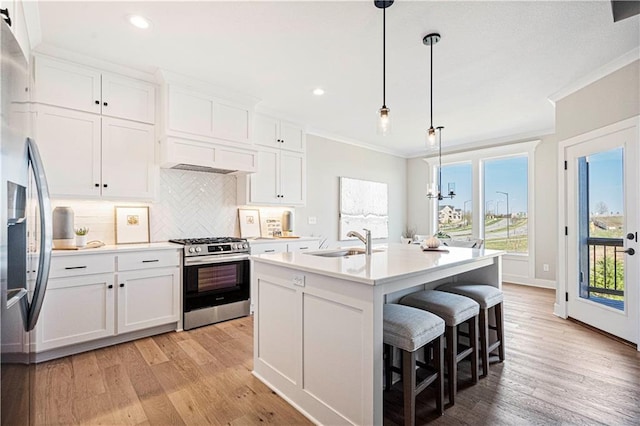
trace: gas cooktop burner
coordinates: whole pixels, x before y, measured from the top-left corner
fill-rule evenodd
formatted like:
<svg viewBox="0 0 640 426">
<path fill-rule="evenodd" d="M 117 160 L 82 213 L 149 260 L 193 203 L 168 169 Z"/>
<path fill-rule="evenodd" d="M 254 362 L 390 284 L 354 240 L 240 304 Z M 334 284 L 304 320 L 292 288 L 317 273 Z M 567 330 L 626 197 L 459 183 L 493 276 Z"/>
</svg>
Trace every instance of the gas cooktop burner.
<svg viewBox="0 0 640 426">
<path fill-rule="evenodd" d="M 171 242 L 183 245 L 213 244 L 239 242 L 246 242 L 246 239 L 239 238 L 235 237 L 210 237 L 208 238 L 199 238 L 177 239 L 172 239 L 168 241 Z"/>
</svg>

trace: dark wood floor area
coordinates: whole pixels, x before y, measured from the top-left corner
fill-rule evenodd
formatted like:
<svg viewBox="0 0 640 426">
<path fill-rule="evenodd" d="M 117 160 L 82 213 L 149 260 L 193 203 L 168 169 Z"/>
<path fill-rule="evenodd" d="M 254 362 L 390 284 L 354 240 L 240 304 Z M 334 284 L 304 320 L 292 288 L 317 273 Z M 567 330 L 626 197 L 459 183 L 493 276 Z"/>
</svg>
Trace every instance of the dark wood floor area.
<svg viewBox="0 0 640 426">
<path fill-rule="evenodd" d="M 265 423 L 284 425 L 310 424 L 305 418 L 251 375 L 252 361 L 252 319 L 244 318 L 182 333 L 170 333 L 44 363 L 37 365 L 37 406 L 36 421 L 38 425 L 69 424 L 108 424 L 193 425 L 216 424 L 251 425 Z M 447 409 L 443 417 L 434 418 L 432 414 L 435 405 L 427 391 L 418 398 L 418 423 L 469 425 L 488 424 L 640 424 L 640 354 L 633 348 L 570 321 L 562 320 L 552 315 L 554 291 L 505 284 L 506 362 L 492 365 L 489 377 L 470 387 L 463 384 L 466 366 L 462 366 L 460 387 L 455 406 Z M 385 425 L 401 424 L 401 393 L 393 391 L 385 394 Z"/>
</svg>

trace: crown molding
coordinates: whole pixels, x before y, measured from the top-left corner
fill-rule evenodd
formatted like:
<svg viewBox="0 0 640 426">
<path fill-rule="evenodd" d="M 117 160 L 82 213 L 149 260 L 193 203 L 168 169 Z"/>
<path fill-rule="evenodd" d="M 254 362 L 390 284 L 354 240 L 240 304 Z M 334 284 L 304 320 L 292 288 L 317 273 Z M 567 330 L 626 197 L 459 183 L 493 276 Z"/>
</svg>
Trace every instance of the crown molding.
<svg viewBox="0 0 640 426">
<path fill-rule="evenodd" d="M 548 99 L 554 106 L 560 100 L 593 83 L 622 68 L 640 59 L 640 47 L 637 47 L 592 72 L 583 77 L 578 79 L 562 89 L 549 96 Z"/>
<path fill-rule="evenodd" d="M 326 132 L 318 129 L 311 128 L 307 130 L 307 134 L 309 134 L 320 137 L 332 140 L 341 143 L 354 146 L 365 149 L 378 152 L 389 155 L 402 158 L 408 158 L 406 154 L 398 151 L 389 149 L 368 143 L 363 142 L 353 139 Z"/>
</svg>

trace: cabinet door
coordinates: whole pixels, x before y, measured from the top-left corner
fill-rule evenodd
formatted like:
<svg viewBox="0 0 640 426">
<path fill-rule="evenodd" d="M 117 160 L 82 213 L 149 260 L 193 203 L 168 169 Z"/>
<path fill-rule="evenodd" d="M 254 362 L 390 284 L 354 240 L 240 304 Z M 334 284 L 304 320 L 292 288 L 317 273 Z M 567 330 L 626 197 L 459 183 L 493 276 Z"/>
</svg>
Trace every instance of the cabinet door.
<svg viewBox="0 0 640 426">
<path fill-rule="evenodd" d="M 180 268 L 162 268 L 118 273 L 118 323 L 117 330 L 119 334 L 179 321 L 180 311 Z"/>
<path fill-rule="evenodd" d="M 155 175 L 154 154 L 154 129 L 152 125 L 112 118 L 102 117 L 102 196 L 109 197 L 142 199 L 152 199 L 154 194 Z"/>
<path fill-rule="evenodd" d="M 305 149 L 305 133 L 302 127 L 289 122 L 281 121 L 280 124 L 280 132 L 281 148 L 284 149 L 299 152 L 303 152 Z"/>
<path fill-rule="evenodd" d="M 254 118 L 254 133 L 253 135 L 254 143 L 260 145 L 280 149 L 279 136 L 279 121 L 273 118 L 255 113 Z"/>
<path fill-rule="evenodd" d="M 265 149 L 258 153 L 258 171 L 250 176 L 251 194 L 251 201 L 256 203 L 280 204 L 279 189 L 279 151 L 275 150 L 269 150 Z"/>
<path fill-rule="evenodd" d="M 39 352 L 64 346 L 89 341 L 114 335 L 114 274 L 99 274 L 65 278 L 49 279 L 47 291 L 38 323 L 36 327 L 36 351 Z"/>
<path fill-rule="evenodd" d="M 102 73 L 102 114 L 114 117 L 149 123 L 154 123 L 155 119 L 155 88 L 153 84 L 138 80 L 106 73 Z"/>
<path fill-rule="evenodd" d="M 304 204 L 306 193 L 306 171 L 304 154 L 284 151 L 281 151 L 280 162 L 281 199 L 281 203 L 288 205 L 297 205 Z"/>
<path fill-rule="evenodd" d="M 42 103 L 94 113 L 100 113 L 101 109 L 101 77 L 99 71 L 45 57 L 39 56 L 36 58 L 35 73 L 35 102 Z"/>
<path fill-rule="evenodd" d="M 250 136 L 250 112 L 248 108 L 239 105 L 235 105 L 231 103 L 219 101 L 214 101 L 214 118 L 213 137 L 218 139 L 246 144 L 251 143 Z"/>
<path fill-rule="evenodd" d="M 36 138 L 47 175 L 49 190 L 52 196 L 78 196 L 96 198 L 100 196 L 100 117 L 93 114 L 39 105 L 36 112 Z"/>
<path fill-rule="evenodd" d="M 169 130 L 177 131 L 186 133 L 208 137 L 213 137 L 214 133 L 213 113 L 214 109 L 214 102 L 212 98 L 193 92 L 170 85 L 168 95 L 168 126 Z"/>
</svg>

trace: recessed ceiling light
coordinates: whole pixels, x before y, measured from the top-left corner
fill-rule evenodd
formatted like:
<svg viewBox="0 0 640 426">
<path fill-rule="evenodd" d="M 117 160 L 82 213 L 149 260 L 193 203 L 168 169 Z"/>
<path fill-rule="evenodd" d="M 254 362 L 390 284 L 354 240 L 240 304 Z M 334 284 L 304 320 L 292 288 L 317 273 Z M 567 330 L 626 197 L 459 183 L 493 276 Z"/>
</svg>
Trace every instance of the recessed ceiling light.
<svg viewBox="0 0 640 426">
<path fill-rule="evenodd" d="M 136 27 L 142 29 L 148 29 L 150 26 L 150 21 L 146 18 L 142 16 L 138 15 L 129 15 L 127 18 L 130 23 Z"/>
<path fill-rule="evenodd" d="M 316 88 L 313 90 L 313 94 L 317 96 L 321 96 L 326 92 L 321 88 Z"/>
</svg>

